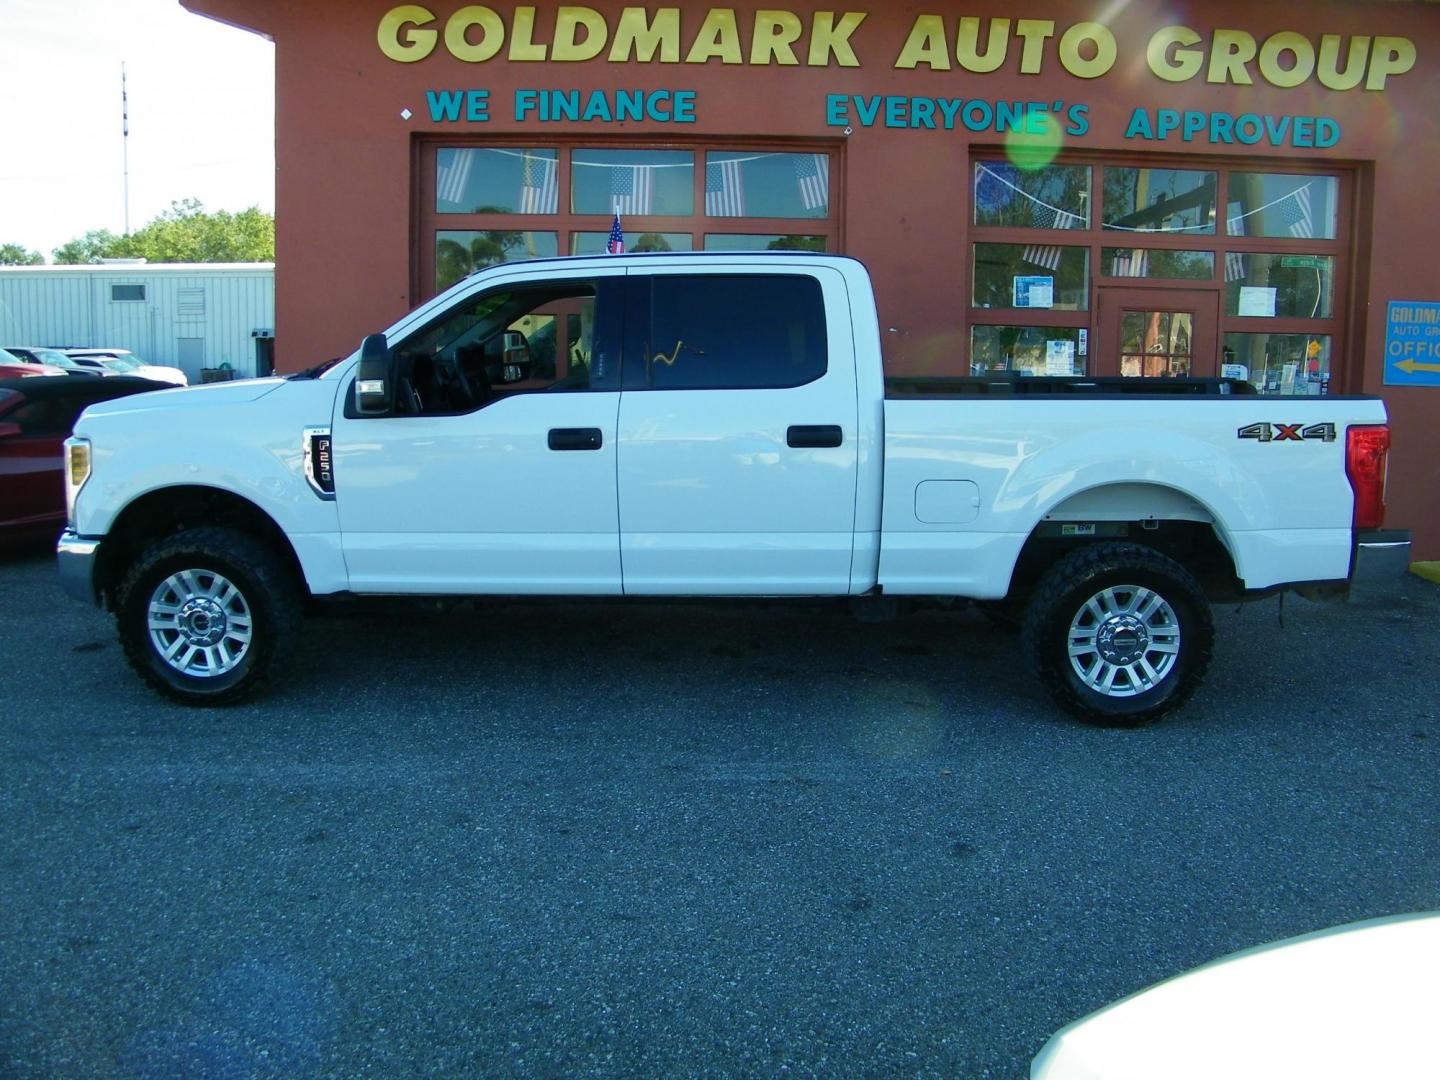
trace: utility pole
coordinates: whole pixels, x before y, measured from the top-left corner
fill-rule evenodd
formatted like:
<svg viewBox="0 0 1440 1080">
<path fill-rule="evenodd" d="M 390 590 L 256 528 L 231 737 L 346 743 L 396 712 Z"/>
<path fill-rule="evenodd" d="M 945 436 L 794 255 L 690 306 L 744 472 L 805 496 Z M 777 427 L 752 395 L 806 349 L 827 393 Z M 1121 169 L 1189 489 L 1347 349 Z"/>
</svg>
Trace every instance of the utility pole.
<svg viewBox="0 0 1440 1080">
<path fill-rule="evenodd" d="M 128 185 L 128 96 L 126 82 L 125 64 L 122 60 L 122 144 L 124 199 L 124 234 L 128 236 L 130 232 Z"/>
</svg>

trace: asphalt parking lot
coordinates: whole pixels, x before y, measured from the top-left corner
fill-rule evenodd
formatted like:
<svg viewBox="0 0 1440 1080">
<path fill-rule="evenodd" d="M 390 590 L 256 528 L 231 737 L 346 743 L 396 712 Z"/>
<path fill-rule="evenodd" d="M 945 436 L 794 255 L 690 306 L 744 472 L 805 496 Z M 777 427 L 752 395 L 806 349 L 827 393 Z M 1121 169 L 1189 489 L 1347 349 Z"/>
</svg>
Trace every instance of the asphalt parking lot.
<svg viewBox="0 0 1440 1080">
<path fill-rule="evenodd" d="M 0 558 L 0 911 L 0 1073 L 8 1077 L 781 1076 L 1021 1077 L 1051 1031 L 1107 1002 L 1228 951 L 1355 919 L 1440 906 L 1440 589 L 1410 577 L 1360 587 L 1348 605 L 1268 604 L 1217 611 L 1218 647 L 1211 680 L 1183 712 L 1140 732 L 1090 730 L 1056 714 L 1017 660 L 1017 642 L 972 612 L 934 613 L 872 626 L 829 611 L 759 607 L 508 606 L 461 613 L 354 614 L 313 620 L 290 674 L 253 704 L 195 712 L 157 699 L 126 669 L 107 617 L 64 599 L 47 556 Z"/>
</svg>

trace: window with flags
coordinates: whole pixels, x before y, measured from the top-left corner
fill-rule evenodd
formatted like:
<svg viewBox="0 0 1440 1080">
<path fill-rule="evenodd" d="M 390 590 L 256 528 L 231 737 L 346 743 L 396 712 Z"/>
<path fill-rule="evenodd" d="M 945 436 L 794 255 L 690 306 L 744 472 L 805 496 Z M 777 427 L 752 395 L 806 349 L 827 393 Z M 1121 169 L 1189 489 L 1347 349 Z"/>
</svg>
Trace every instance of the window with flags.
<svg viewBox="0 0 1440 1080">
<path fill-rule="evenodd" d="M 452 148 L 438 149 L 436 163 L 435 209 L 437 213 L 489 213 L 554 214 L 558 208 L 557 153 L 552 149 L 480 147 Z"/>
<path fill-rule="evenodd" d="M 982 154 L 971 162 L 972 228 L 968 271 L 970 372 L 1114 374 L 1116 342 L 1105 342 L 1101 327 L 1105 297 L 1134 299 L 1137 287 L 1162 310 L 1167 289 L 1209 292 L 1219 321 L 1202 340 L 1215 342 L 1215 356 L 1196 355 L 1186 370 L 1249 380 L 1260 393 L 1328 394 L 1333 378 L 1343 381 L 1344 293 L 1351 256 L 1344 241 L 1352 178 L 1341 170 L 1320 174 L 1277 164 L 1262 172 L 1251 162 L 1231 168 L 1166 160 L 1059 160 L 1033 169 Z"/>
<path fill-rule="evenodd" d="M 615 225 L 625 252 L 708 250 L 840 250 L 840 218 L 834 193 L 838 153 L 829 147 L 717 145 L 686 146 L 596 145 L 594 138 L 541 147 L 463 146 L 437 140 L 419 142 L 420 172 L 433 191 L 422 189 L 421 242 L 417 255 L 417 300 L 437 292 L 475 270 L 500 262 L 557 254 L 600 254 L 616 248 Z"/>
</svg>

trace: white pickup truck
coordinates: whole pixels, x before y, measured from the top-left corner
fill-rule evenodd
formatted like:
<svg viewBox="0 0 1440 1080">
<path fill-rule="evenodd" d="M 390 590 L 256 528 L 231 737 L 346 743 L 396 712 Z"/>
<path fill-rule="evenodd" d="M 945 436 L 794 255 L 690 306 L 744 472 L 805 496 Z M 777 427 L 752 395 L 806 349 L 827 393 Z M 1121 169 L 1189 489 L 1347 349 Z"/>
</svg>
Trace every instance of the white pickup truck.
<svg viewBox="0 0 1440 1080">
<path fill-rule="evenodd" d="M 1101 724 L 1138 724 L 1180 704 L 1204 675 L 1214 637 L 1207 603 L 1349 580 L 1358 531 L 1381 526 L 1388 431 L 1382 402 L 1371 398 L 1246 396 L 1226 381 L 1037 379 L 885 380 L 872 286 L 861 263 L 837 255 L 716 253 L 555 259 L 506 264 L 471 276 L 363 343 L 354 355 L 299 375 L 150 393 L 90 407 L 66 447 L 70 526 L 59 542 L 60 575 L 70 593 L 111 608 L 130 664 L 162 693 L 197 704 L 235 700 L 256 688 L 289 652 L 309 599 L 336 596 L 841 597 L 882 612 L 936 598 L 976 600 L 1023 623 L 1025 648 L 1046 689 L 1066 709 Z"/>
</svg>

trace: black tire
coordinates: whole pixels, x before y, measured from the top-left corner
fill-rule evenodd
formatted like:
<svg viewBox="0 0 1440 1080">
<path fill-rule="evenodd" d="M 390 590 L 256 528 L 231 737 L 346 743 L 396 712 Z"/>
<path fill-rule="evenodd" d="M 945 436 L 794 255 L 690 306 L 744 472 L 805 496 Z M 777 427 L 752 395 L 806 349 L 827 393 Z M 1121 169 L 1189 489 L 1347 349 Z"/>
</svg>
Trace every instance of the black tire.
<svg viewBox="0 0 1440 1080">
<path fill-rule="evenodd" d="M 1092 724 L 1130 728 L 1150 722 L 1181 705 L 1200 684 L 1209 665 L 1213 646 L 1213 625 L 1209 605 L 1196 579 L 1175 561 L 1145 546 L 1129 543 L 1100 543 L 1080 548 L 1060 559 L 1041 577 L 1031 595 L 1023 628 L 1025 649 L 1046 692 L 1066 711 Z M 1079 654 L 1071 658 L 1072 631 Z M 1151 610 L 1151 597 L 1159 599 Z"/>
<path fill-rule="evenodd" d="M 251 535 L 224 527 L 200 527 L 180 532 L 155 542 L 136 559 L 117 591 L 115 608 L 118 636 L 128 662 L 143 679 L 166 696 L 191 705 L 226 705 L 254 693 L 289 655 L 301 621 L 301 590 L 293 570 L 268 544 Z M 166 660 L 161 645 L 173 647 L 174 661 Z M 198 654 L 203 654 L 213 672 L 202 671 Z M 152 630 L 152 603 L 159 621 Z M 195 582 L 193 591 L 180 582 Z M 219 585 L 233 586 L 233 595 Z"/>
</svg>

